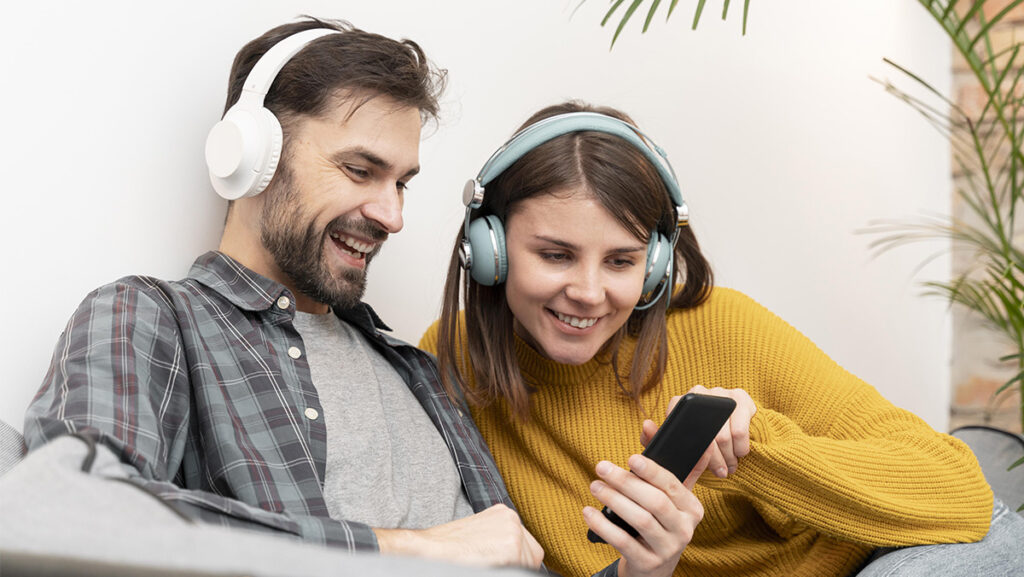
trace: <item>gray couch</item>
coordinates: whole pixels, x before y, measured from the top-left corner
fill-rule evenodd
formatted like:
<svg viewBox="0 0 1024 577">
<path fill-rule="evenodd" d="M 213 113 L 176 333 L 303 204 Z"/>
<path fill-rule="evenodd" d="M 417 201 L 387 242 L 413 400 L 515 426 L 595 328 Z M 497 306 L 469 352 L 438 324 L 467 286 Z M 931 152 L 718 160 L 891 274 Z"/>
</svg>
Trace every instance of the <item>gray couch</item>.
<svg viewBox="0 0 1024 577">
<path fill-rule="evenodd" d="M 486 570 L 413 558 L 367 554 L 350 554 L 285 537 L 196 523 L 183 517 L 148 492 L 124 480 L 127 474 L 115 455 L 99 444 L 91 455 L 90 444 L 74 436 L 61 437 L 25 457 L 21 434 L 0 420 L 0 574 L 4 577 L 34 576 L 112 577 L 123 576 L 154 577 L 195 577 L 237 575 L 272 577 L 311 577 L 343 575 L 440 577 L 445 576 L 529 576 L 535 573 L 519 570 Z"/>
<path fill-rule="evenodd" d="M 25 458 L 21 434 L 0 420 L 0 574 L 5 577 L 55 575 L 87 576 L 162 576 L 253 575 L 273 577 L 347 575 L 414 575 L 418 577 L 477 575 L 531 575 L 526 571 L 476 569 L 415 559 L 363 554 L 351 555 L 279 537 L 192 523 L 131 483 L 116 482 L 126 476 L 115 456 L 100 446 L 86 474 L 80 464 L 88 458 L 88 444 L 72 436 L 58 439 Z M 1024 502 L 1024 466 L 1007 472 L 1007 465 L 1024 455 L 1024 437 L 988 427 L 965 427 L 952 433 L 972 447 L 997 497 L 1015 508 Z"/>
</svg>

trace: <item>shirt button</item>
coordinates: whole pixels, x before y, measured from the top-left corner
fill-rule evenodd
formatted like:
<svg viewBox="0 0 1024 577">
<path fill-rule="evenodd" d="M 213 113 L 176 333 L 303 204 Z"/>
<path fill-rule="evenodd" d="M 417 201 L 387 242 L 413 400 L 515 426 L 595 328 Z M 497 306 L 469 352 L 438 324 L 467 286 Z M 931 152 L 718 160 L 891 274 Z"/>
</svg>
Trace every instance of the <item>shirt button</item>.
<svg viewBox="0 0 1024 577">
<path fill-rule="evenodd" d="M 291 358 L 295 359 L 299 359 L 302 354 L 299 348 L 293 346 L 288 349 L 288 354 Z"/>
<path fill-rule="evenodd" d="M 310 407 L 305 409 L 304 413 L 307 418 L 311 420 L 316 420 L 319 415 L 318 411 L 315 409 Z"/>
<path fill-rule="evenodd" d="M 283 310 L 287 310 L 290 305 L 290 299 L 286 296 L 281 296 L 276 303 L 278 307 Z"/>
</svg>

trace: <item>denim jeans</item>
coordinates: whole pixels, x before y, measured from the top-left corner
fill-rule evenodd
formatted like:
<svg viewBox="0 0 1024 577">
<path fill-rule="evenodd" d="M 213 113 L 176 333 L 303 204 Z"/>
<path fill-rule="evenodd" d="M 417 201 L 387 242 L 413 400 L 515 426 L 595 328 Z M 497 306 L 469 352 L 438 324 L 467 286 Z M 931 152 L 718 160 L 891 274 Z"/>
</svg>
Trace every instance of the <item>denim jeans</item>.
<svg viewBox="0 0 1024 577">
<path fill-rule="evenodd" d="M 856 577 L 950 577 L 963 576 L 996 577 L 1024 577 L 1024 517 L 1015 513 L 997 499 L 994 504 L 992 521 L 989 532 L 981 541 L 974 543 L 927 545 L 895 549 L 880 549 L 862 570 L 856 573 Z"/>
</svg>

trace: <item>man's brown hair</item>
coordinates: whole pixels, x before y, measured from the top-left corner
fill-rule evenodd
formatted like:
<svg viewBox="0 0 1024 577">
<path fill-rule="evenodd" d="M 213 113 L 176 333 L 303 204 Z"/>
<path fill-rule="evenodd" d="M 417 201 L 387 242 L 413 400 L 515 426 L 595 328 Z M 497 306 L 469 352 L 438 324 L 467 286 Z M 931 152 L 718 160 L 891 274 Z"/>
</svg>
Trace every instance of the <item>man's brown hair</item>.
<svg viewBox="0 0 1024 577">
<path fill-rule="evenodd" d="M 397 41 L 381 35 L 361 30 L 344 21 L 319 19 L 307 16 L 299 21 L 278 26 L 246 44 L 236 55 L 231 70 L 225 112 L 238 100 L 247 77 L 258 60 L 273 46 L 288 36 L 310 29 L 326 28 L 340 31 L 316 39 L 288 61 L 275 78 L 264 100 L 264 107 L 273 112 L 284 125 L 289 117 L 298 115 L 317 116 L 323 113 L 331 98 L 340 94 L 366 101 L 378 96 L 387 96 L 400 105 L 420 110 L 424 120 L 437 118 L 439 110 L 438 98 L 446 82 L 446 71 L 432 65 L 419 45 L 408 39 Z"/>
</svg>

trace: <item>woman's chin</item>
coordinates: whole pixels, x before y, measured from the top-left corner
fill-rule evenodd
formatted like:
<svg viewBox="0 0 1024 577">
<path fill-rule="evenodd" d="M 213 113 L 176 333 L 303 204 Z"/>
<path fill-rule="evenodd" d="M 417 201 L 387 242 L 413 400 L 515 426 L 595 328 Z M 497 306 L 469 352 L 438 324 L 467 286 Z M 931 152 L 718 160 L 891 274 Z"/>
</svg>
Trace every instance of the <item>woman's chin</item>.
<svg viewBox="0 0 1024 577">
<path fill-rule="evenodd" d="M 572 365 L 582 365 L 590 361 L 596 354 L 598 350 L 590 350 L 589 348 L 582 350 L 571 350 L 561 349 L 551 350 L 545 349 L 541 351 L 544 356 L 550 360 L 561 364 Z"/>
</svg>

